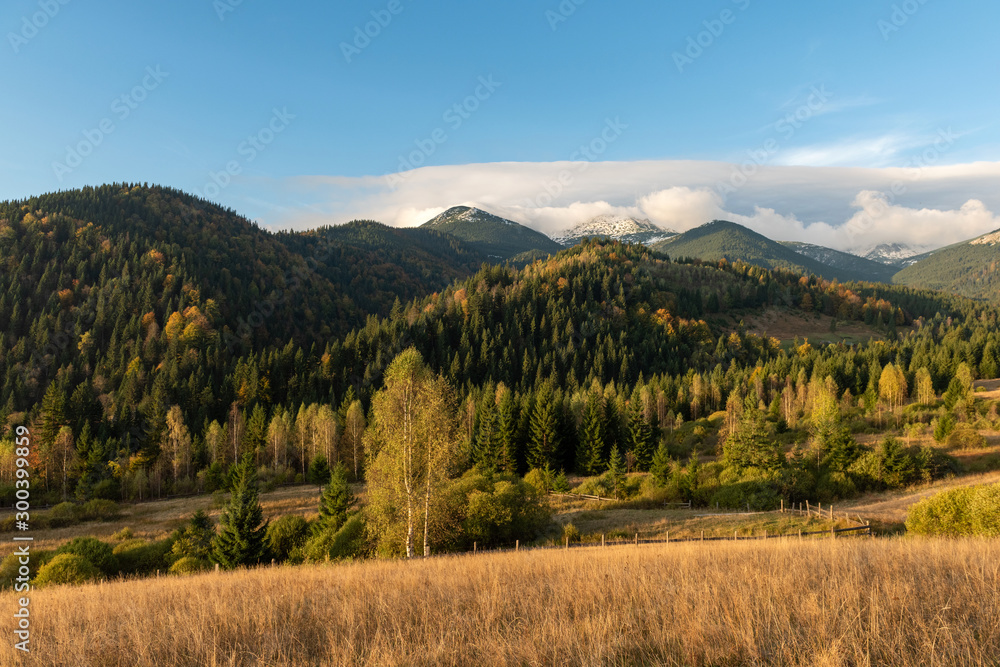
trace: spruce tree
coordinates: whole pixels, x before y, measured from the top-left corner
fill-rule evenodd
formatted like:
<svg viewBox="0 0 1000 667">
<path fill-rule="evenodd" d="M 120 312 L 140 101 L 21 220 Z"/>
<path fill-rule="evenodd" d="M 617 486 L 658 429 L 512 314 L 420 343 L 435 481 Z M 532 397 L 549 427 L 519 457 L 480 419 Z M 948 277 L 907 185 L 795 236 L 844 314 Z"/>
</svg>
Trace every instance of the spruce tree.
<svg viewBox="0 0 1000 667">
<path fill-rule="evenodd" d="M 652 428 L 645 420 L 640 399 L 637 390 L 629 404 L 628 421 L 629 445 L 636 461 L 637 468 L 641 471 L 648 471 L 653 455 L 653 441 Z"/>
<path fill-rule="evenodd" d="M 603 455 L 604 445 L 604 431 L 602 406 L 596 392 L 591 392 L 583 414 L 583 420 L 581 424 L 577 454 L 577 468 L 581 475 L 596 475 L 603 471 L 604 467 Z"/>
<path fill-rule="evenodd" d="M 355 499 L 350 489 L 347 478 L 347 469 L 339 462 L 333 471 L 329 483 L 323 488 L 319 506 L 319 526 L 324 530 L 337 531 L 346 521 L 349 513 L 355 504 Z"/>
<path fill-rule="evenodd" d="M 222 567 L 228 569 L 258 564 L 264 558 L 267 523 L 263 521 L 263 511 L 259 499 L 256 470 L 251 455 L 245 455 L 239 465 L 234 488 L 230 499 L 223 510 L 220 521 L 220 530 L 213 541 L 212 559 Z"/>
<path fill-rule="evenodd" d="M 625 478 L 625 474 L 623 460 L 616 445 L 612 448 L 609 459 L 609 468 L 608 470 L 612 484 L 612 488 L 613 494 L 616 499 L 620 498 Z"/>
<path fill-rule="evenodd" d="M 551 388 L 545 382 L 536 397 L 530 424 L 530 442 L 529 463 L 530 467 L 540 469 L 553 464 L 557 445 L 557 422 L 554 402 Z"/>
</svg>

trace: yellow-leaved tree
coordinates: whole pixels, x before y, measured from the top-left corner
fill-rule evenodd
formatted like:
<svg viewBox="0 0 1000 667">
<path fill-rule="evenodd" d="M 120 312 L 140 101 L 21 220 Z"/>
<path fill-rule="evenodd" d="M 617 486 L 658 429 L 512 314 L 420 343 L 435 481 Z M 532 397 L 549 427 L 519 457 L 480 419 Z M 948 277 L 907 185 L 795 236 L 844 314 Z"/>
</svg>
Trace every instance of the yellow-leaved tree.
<svg viewBox="0 0 1000 667">
<path fill-rule="evenodd" d="M 416 348 L 409 348 L 398 355 L 387 369 L 384 388 L 373 397 L 370 424 L 364 436 L 368 496 L 368 528 L 381 553 L 397 553 L 403 546 L 408 559 L 416 555 L 415 543 L 417 531 L 423 530 L 423 556 L 430 555 L 434 529 L 432 525 L 442 490 L 450 477 L 456 462 L 457 425 L 454 394 L 444 378 L 433 374 Z"/>
</svg>

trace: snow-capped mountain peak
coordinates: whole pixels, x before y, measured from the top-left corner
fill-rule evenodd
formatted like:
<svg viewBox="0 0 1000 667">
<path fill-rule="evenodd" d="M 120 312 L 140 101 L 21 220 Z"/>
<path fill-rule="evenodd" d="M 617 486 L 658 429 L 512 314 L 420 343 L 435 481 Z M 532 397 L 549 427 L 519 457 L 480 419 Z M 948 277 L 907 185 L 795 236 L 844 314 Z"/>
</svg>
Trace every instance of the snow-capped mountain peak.
<svg viewBox="0 0 1000 667">
<path fill-rule="evenodd" d="M 914 258 L 935 248 L 928 246 L 913 246 L 901 243 L 884 243 L 878 245 L 860 248 L 850 251 L 854 254 L 870 260 L 892 266 L 905 267 L 914 262 Z"/>
<path fill-rule="evenodd" d="M 553 240 L 565 246 L 572 246 L 584 238 L 588 237 L 597 238 L 608 238 L 628 242 L 648 244 L 675 236 L 676 232 L 661 228 L 647 219 L 638 219 L 626 216 L 610 215 L 601 215 L 554 236 Z"/>
</svg>

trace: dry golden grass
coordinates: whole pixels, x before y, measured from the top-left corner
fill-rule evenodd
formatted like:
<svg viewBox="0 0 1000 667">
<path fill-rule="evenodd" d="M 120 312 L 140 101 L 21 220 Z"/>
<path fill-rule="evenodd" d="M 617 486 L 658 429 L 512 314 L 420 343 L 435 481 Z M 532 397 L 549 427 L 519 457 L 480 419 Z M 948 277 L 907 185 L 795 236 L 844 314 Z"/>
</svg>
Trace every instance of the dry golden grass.
<svg viewBox="0 0 1000 667">
<path fill-rule="evenodd" d="M 110 667 L 252 665 L 753 665 L 851 666 L 872 665 L 997 665 L 1000 657 L 1000 541 L 877 540 L 857 538 L 823 541 L 782 541 L 554 550 L 441 558 L 414 562 L 371 562 L 340 566 L 271 569 L 35 591 L 31 602 L 34 654 L 25 660 L 6 641 L 0 647 L 0 665 L 72 665 Z M 3 614 L 2 635 L 10 638 L 10 614 Z M 3 594 L 0 605 L 13 609 L 13 595 Z"/>
</svg>

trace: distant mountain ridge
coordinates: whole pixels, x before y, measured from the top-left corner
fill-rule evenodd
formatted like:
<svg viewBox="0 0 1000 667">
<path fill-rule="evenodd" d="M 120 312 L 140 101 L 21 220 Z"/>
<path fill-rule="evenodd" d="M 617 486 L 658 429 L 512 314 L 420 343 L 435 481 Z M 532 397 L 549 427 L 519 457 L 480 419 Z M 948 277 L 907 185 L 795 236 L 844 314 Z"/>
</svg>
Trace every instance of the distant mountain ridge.
<svg viewBox="0 0 1000 667">
<path fill-rule="evenodd" d="M 677 258 L 690 257 L 713 261 L 725 258 L 730 261 L 740 261 L 771 269 L 782 269 L 844 281 L 877 281 L 886 279 L 873 276 L 869 265 L 840 268 L 821 262 L 738 224 L 728 221 L 716 220 L 678 235 L 670 239 L 653 244 L 653 248 Z M 833 254 L 837 251 L 822 249 Z M 837 254 L 846 256 L 846 252 Z"/>
<path fill-rule="evenodd" d="M 493 260 L 507 260 L 522 255 L 555 254 L 564 248 L 546 235 L 519 224 L 474 207 L 458 206 L 449 209 L 423 224 L 421 228 L 435 230 L 452 236 L 464 242 L 470 247 Z"/>
<path fill-rule="evenodd" d="M 895 267 L 852 254 L 825 247 L 807 243 L 797 242 L 783 242 L 782 244 L 798 253 L 838 270 L 849 272 L 863 281 L 890 283 L 897 270 Z"/>
<path fill-rule="evenodd" d="M 918 261 L 921 255 L 933 250 L 933 247 L 921 246 L 913 246 L 901 243 L 883 243 L 875 246 L 859 248 L 851 251 L 851 254 L 873 261 L 899 268 L 907 266 Z"/>
<path fill-rule="evenodd" d="M 968 241 L 956 244 L 915 257 L 913 263 L 899 271 L 894 277 L 894 283 L 911 287 L 932 289 L 950 292 L 971 298 L 1000 299 L 1000 229 Z"/>
<path fill-rule="evenodd" d="M 625 216 L 607 215 L 601 215 L 580 224 L 553 237 L 553 240 L 564 246 L 571 246 L 586 238 L 607 238 L 624 242 L 637 243 L 648 245 L 678 235 L 675 231 L 661 228 L 647 219 L 639 219 Z"/>
</svg>

